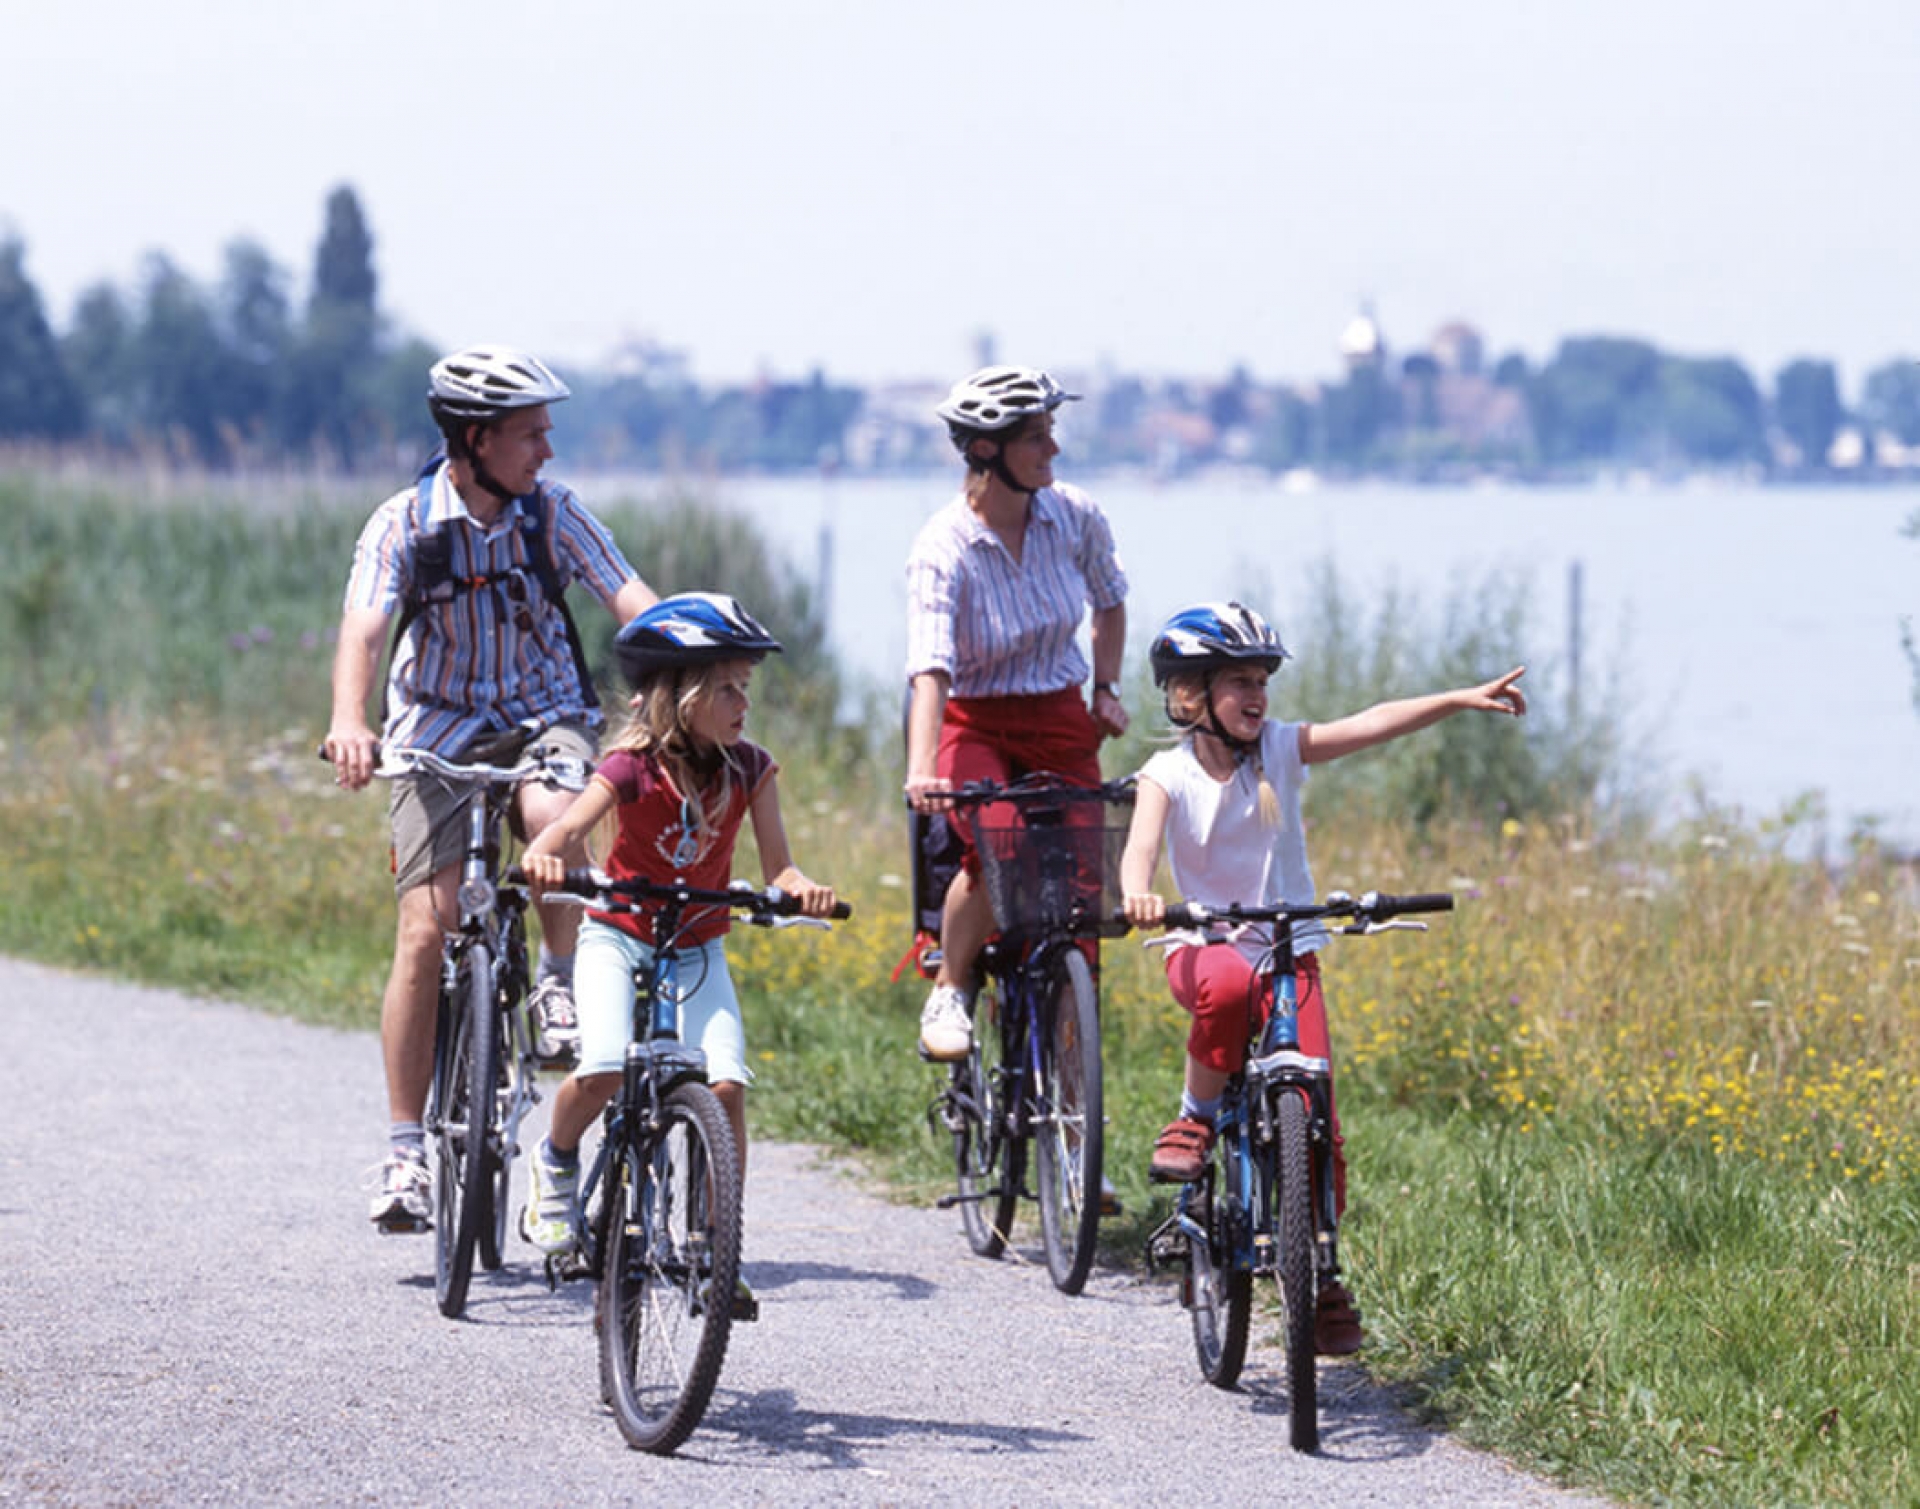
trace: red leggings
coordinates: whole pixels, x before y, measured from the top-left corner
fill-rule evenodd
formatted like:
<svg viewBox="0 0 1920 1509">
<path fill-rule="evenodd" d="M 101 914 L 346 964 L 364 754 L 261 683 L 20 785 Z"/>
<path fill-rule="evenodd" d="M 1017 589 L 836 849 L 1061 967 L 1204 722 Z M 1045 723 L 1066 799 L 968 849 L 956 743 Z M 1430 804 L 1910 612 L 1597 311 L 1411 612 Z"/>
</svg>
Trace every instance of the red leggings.
<svg viewBox="0 0 1920 1509">
<path fill-rule="evenodd" d="M 1251 962 L 1234 944 L 1222 942 L 1169 950 L 1166 962 L 1167 982 L 1176 1001 L 1194 1017 L 1186 1049 L 1195 1062 L 1221 1073 L 1232 1074 L 1244 1065 L 1249 1041 L 1265 1022 L 1271 1005 L 1271 984 L 1255 973 Z M 1310 953 L 1295 959 L 1296 1001 L 1299 1045 L 1302 1053 L 1332 1061 L 1318 957 Z M 1346 1178 L 1343 1141 L 1329 1085 L 1329 1109 L 1332 1121 L 1336 1216 L 1344 1212 Z"/>
</svg>

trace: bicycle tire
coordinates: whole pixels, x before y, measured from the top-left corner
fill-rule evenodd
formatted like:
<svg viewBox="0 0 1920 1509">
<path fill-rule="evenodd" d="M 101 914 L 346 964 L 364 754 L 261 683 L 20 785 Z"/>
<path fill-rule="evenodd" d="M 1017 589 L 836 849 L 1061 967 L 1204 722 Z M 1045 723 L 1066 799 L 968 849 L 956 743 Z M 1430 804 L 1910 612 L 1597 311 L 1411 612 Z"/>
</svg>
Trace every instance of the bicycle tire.
<svg viewBox="0 0 1920 1509">
<path fill-rule="evenodd" d="M 1204 1379 L 1216 1388 L 1232 1389 L 1239 1379 L 1246 1356 L 1252 1304 L 1252 1273 L 1243 1238 L 1245 1214 L 1233 1192 L 1240 1187 L 1237 1128 L 1216 1140 L 1205 1183 L 1205 1205 L 1200 1222 L 1206 1233 L 1205 1240 L 1189 1239 L 1186 1262 L 1189 1308 L 1197 1360 Z"/>
<path fill-rule="evenodd" d="M 1291 1419 L 1290 1442 L 1296 1451 L 1315 1451 L 1318 1445 L 1317 1382 L 1315 1343 L 1315 1244 L 1310 1178 L 1310 1153 L 1307 1108 L 1301 1092 L 1283 1088 L 1276 1104 L 1277 1137 L 1274 1194 L 1276 1225 L 1278 1282 L 1283 1302 Z"/>
<path fill-rule="evenodd" d="M 457 1319 L 464 1311 L 481 1230 L 492 1225 L 490 1164 L 487 1132 L 494 1098 L 490 1090 L 478 1093 L 475 1087 L 491 1087 L 497 1079 L 498 1045 L 493 962 L 487 946 L 476 943 L 467 949 L 458 969 L 451 1046 L 445 1063 L 446 1093 L 441 1097 L 434 1185 L 436 1214 L 436 1299 L 442 1315 Z"/>
<path fill-rule="evenodd" d="M 997 1258 L 1004 1253 L 1014 1223 L 1024 1167 L 1024 1143 L 1012 1134 L 1008 1105 L 1009 1087 L 1001 1025 L 984 1007 L 991 998 L 983 992 L 968 1056 L 951 1067 L 950 1090 L 955 1116 L 954 1148 L 962 1224 L 971 1248 L 980 1257 Z"/>
<path fill-rule="evenodd" d="M 739 1267 L 741 1231 L 741 1164 L 725 1111 L 708 1085 L 690 1081 L 675 1087 L 661 1104 L 659 1122 L 617 1153 L 608 1199 L 619 1202 L 610 1213 L 596 1308 L 602 1391 L 629 1446 L 657 1454 L 672 1453 L 697 1426 L 710 1402 L 728 1346 Z"/>
<path fill-rule="evenodd" d="M 497 1026 L 496 1077 L 497 1087 L 486 1144 L 491 1184 L 491 1220 L 479 1230 L 479 1255 L 482 1266 L 492 1272 L 503 1266 L 511 1211 L 512 1166 L 518 1149 L 508 1143 L 509 1104 L 522 1094 L 517 1078 L 529 1072 L 526 1054 L 516 1042 L 515 1017 L 524 1007 L 524 965 L 519 969 L 516 981 L 514 968 L 509 962 L 517 954 L 524 959 L 524 942 L 503 934 L 502 961 L 496 973 L 496 1003 L 493 1009 Z"/>
<path fill-rule="evenodd" d="M 1080 950 L 1072 947 L 1060 955 L 1060 962 L 1049 983 L 1046 1008 L 1037 1026 L 1042 1033 L 1034 1131 L 1042 1237 L 1050 1274 L 1057 1289 L 1072 1296 L 1082 1291 L 1096 1251 L 1104 1141 L 1102 1069 L 1097 991 L 1086 958 Z"/>
</svg>

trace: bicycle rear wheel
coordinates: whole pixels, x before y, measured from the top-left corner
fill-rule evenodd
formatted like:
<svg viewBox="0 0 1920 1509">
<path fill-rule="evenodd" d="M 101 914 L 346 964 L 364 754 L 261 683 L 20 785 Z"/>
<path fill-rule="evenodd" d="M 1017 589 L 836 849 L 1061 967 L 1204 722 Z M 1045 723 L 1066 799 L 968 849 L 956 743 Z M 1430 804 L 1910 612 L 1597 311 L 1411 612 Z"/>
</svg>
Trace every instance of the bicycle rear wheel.
<svg viewBox="0 0 1920 1509">
<path fill-rule="evenodd" d="M 669 1454 L 696 1428 L 708 1405 L 728 1346 L 739 1269 L 741 1230 L 741 1167 L 726 1113 L 709 1087 L 691 1081 L 673 1089 L 662 1104 L 660 1122 L 617 1153 L 609 1175 L 607 1242 L 597 1299 L 601 1386 L 625 1440 L 636 1449 Z"/>
<path fill-rule="evenodd" d="M 433 1179 L 436 1235 L 435 1290 L 440 1313 L 453 1319 L 464 1312 L 476 1248 L 482 1231 L 493 1226 L 491 1169 L 488 1132 L 498 1072 L 498 1020 L 495 1012 L 493 960 L 484 943 L 468 948 L 459 967 L 444 1054 L 437 1052 L 441 1088 L 433 1146 L 435 1150 Z"/>
<path fill-rule="evenodd" d="M 949 1091 L 954 1121 L 954 1150 L 963 1226 L 972 1250 L 982 1257 L 997 1258 L 1004 1252 L 1014 1221 L 1024 1167 L 1024 1142 L 1011 1134 L 1006 1105 L 1008 1090 L 1004 1073 L 1003 1043 L 999 1021 L 988 1019 L 988 994 L 982 992 L 969 1055 L 952 1066 Z"/>
<path fill-rule="evenodd" d="M 1302 1093 L 1285 1088 L 1279 1092 L 1276 1106 L 1278 1134 L 1274 1203 L 1276 1212 L 1278 1280 L 1283 1303 L 1291 1415 L 1290 1441 L 1295 1450 L 1314 1451 L 1318 1446 L 1317 1381 L 1315 1354 L 1315 1244 L 1309 1171 L 1310 1157 L 1307 1111 Z"/>
<path fill-rule="evenodd" d="M 1231 1132 L 1216 1141 L 1204 1186 L 1204 1209 L 1195 1213 L 1206 1232 L 1205 1240 L 1188 1239 L 1187 1279 L 1190 1314 L 1197 1359 L 1204 1379 L 1218 1388 L 1232 1389 L 1242 1371 L 1247 1347 L 1251 1309 L 1252 1279 L 1244 1242 L 1246 1214 L 1235 1195 L 1239 1154 Z"/>
<path fill-rule="evenodd" d="M 1078 949 L 1066 950 L 1048 988 L 1048 1006 L 1041 1022 L 1040 1078 L 1034 1128 L 1043 1243 L 1052 1280 L 1063 1293 L 1078 1294 L 1084 1285 L 1094 1257 L 1099 1216 L 1104 1135 L 1101 1048 L 1097 995 L 1088 961 Z"/>
</svg>

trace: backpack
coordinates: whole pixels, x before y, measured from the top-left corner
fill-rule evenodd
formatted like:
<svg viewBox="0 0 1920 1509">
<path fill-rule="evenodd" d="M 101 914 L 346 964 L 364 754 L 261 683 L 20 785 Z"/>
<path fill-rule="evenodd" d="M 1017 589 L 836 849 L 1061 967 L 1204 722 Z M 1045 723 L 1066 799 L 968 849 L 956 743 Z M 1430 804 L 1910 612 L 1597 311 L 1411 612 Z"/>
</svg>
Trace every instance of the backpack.
<svg viewBox="0 0 1920 1509">
<path fill-rule="evenodd" d="M 436 451 L 421 470 L 409 510 L 410 534 L 413 538 L 414 574 L 394 629 L 389 651 L 387 677 L 382 680 L 381 720 L 384 724 L 392 662 L 403 639 L 428 604 L 449 601 L 461 593 L 489 588 L 511 575 L 510 570 L 457 578 L 452 569 L 451 519 L 428 529 L 425 525 L 429 481 L 446 457 L 443 451 Z M 584 703 L 591 710 L 600 705 L 577 626 L 567 604 L 552 541 L 556 501 L 545 485 L 537 483 L 533 495 L 534 507 L 521 509 L 520 527 L 528 568 L 533 572 L 547 601 L 559 611 L 572 652 Z"/>
</svg>

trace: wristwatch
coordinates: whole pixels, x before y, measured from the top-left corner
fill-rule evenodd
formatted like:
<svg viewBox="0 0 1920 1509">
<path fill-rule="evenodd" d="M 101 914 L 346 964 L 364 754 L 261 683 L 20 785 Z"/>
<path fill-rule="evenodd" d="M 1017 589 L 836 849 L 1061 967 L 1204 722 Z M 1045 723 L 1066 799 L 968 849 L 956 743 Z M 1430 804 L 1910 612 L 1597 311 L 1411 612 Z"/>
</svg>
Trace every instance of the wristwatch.
<svg viewBox="0 0 1920 1509">
<path fill-rule="evenodd" d="M 1094 690 L 1096 694 L 1104 691 L 1118 700 L 1122 699 L 1118 682 L 1108 681 L 1095 682 Z"/>
</svg>

